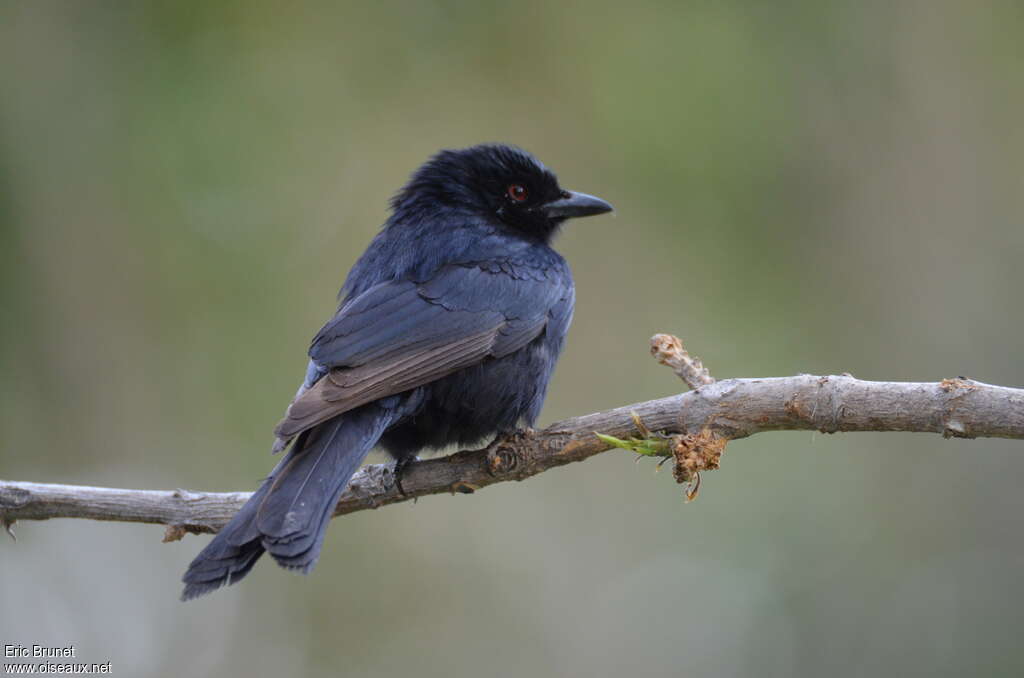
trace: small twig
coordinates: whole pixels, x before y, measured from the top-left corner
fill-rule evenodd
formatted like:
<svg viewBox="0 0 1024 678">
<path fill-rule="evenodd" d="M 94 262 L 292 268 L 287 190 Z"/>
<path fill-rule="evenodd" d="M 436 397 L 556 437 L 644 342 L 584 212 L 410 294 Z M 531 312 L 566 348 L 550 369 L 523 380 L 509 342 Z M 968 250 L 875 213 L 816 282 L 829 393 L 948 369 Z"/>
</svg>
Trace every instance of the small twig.
<svg viewBox="0 0 1024 678">
<path fill-rule="evenodd" d="M 718 469 L 721 457 L 729 438 L 713 430 L 710 425 L 712 420 L 705 420 L 697 427 L 689 427 L 682 433 L 672 436 L 671 445 L 674 461 L 673 474 L 677 482 L 686 486 L 686 501 L 690 502 L 697 497 L 701 483 L 701 471 Z M 712 384 L 716 381 L 698 358 L 689 355 L 678 337 L 668 334 L 656 334 L 651 339 L 651 353 L 659 363 L 669 366 L 694 391 Z"/>
<path fill-rule="evenodd" d="M 651 339 L 651 353 L 659 363 L 670 367 L 691 389 L 696 390 L 703 386 L 714 383 L 715 379 L 711 377 L 708 369 L 704 367 L 700 359 L 689 355 L 683 346 L 681 340 L 671 334 L 656 334 Z"/>
</svg>

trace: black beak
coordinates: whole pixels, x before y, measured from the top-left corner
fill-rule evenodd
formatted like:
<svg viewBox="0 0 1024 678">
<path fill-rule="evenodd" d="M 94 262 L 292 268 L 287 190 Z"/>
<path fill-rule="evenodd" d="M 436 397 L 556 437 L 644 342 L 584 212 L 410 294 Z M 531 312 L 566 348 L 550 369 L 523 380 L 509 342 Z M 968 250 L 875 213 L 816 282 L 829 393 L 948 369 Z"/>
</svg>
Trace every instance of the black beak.
<svg viewBox="0 0 1024 678">
<path fill-rule="evenodd" d="M 601 199 L 587 194 L 569 191 L 565 191 L 562 198 L 545 204 L 541 208 L 549 218 L 565 218 L 589 216 L 610 212 L 614 209 L 612 205 Z"/>
</svg>

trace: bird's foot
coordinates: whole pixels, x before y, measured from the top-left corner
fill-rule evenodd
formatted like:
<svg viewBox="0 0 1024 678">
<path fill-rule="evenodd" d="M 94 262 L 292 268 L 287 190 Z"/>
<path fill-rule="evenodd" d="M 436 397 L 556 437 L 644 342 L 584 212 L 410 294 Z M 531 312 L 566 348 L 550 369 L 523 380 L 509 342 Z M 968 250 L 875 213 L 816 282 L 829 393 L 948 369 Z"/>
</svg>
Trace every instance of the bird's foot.
<svg viewBox="0 0 1024 678">
<path fill-rule="evenodd" d="M 402 484 L 402 476 L 406 468 L 412 463 L 419 460 L 416 455 L 410 455 L 399 458 L 395 462 L 392 471 L 395 486 L 402 497 L 408 497 Z"/>
</svg>

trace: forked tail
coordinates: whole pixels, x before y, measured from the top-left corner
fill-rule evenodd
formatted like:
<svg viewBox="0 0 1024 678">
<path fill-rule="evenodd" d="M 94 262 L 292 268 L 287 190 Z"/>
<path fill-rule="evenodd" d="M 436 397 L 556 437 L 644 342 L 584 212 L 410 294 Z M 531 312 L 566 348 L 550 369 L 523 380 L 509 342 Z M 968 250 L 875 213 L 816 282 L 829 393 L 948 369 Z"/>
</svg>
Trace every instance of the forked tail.
<svg viewBox="0 0 1024 678">
<path fill-rule="evenodd" d="M 241 580 L 266 550 L 283 567 L 307 573 L 316 565 L 327 528 L 338 500 L 353 475 L 392 420 L 393 411 L 375 404 L 370 404 L 338 416 L 300 435 L 290 450 L 260 487 L 234 517 L 193 560 L 183 578 L 185 585 L 181 600 L 188 600 Z"/>
</svg>

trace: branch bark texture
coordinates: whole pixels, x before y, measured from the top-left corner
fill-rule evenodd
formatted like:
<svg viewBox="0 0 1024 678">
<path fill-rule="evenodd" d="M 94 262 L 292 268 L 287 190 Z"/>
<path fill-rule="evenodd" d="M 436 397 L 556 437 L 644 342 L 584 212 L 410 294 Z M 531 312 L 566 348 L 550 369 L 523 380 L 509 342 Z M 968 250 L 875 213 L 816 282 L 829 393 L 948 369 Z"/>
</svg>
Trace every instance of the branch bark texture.
<svg viewBox="0 0 1024 678">
<path fill-rule="evenodd" d="M 541 430 L 499 440 L 486 448 L 413 463 L 403 472 L 404 495 L 397 490 L 390 465 L 368 465 L 355 475 L 337 507 L 336 516 L 434 494 L 472 492 L 498 482 L 522 480 L 555 467 L 584 460 L 609 449 L 593 432 L 624 438 L 638 435 L 637 416 L 647 430 L 669 434 L 708 433 L 728 441 L 766 431 L 813 430 L 829 433 L 852 431 L 897 431 L 938 433 L 948 438 L 994 437 L 1024 439 L 1024 390 L 986 384 L 961 378 L 926 383 L 862 381 L 848 375 L 830 376 L 803 375 L 783 378 L 752 378 L 712 381 L 691 392 L 561 421 Z M 46 484 L 0 480 L 0 522 L 9 527 L 14 521 L 70 518 L 167 524 L 166 540 L 178 539 L 187 532 L 217 532 L 251 495 L 245 492 L 221 493 L 137 490 Z"/>
</svg>

